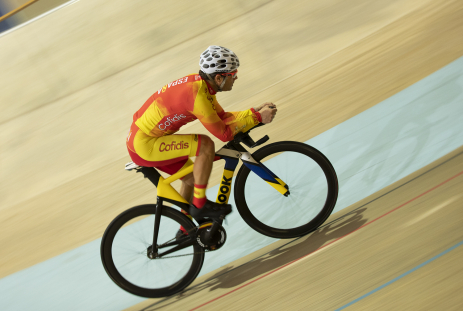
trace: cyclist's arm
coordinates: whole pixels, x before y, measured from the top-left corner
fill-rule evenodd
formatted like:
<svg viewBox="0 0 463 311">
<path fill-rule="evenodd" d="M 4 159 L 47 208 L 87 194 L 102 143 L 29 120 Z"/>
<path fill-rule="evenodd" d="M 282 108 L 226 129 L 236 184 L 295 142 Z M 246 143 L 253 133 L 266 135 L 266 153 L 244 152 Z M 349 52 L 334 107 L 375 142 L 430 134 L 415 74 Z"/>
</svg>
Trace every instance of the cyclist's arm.
<svg viewBox="0 0 463 311">
<path fill-rule="evenodd" d="M 217 101 L 214 95 L 213 99 L 213 103 L 215 107 L 215 109 L 219 117 L 223 120 L 232 120 L 229 118 L 241 119 L 242 117 L 242 113 L 248 111 L 250 111 L 258 118 L 259 122 L 262 122 L 260 113 L 256 110 L 254 108 L 248 109 L 250 110 L 231 112 L 225 112 L 224 110 Z"/>
<path fill-rule="evenodd" d="M 193 113 L 207 129 L 211 133 L 222 141 L 226 142 L 232 140 L 236 133 L 247 131 L 261 122 L 261 115 L 252 108 L 244 111 L 234 112 L 225 112 L 215 99 L 215 96 L 209 99 L 205 96 L 198 95 L 195 100 Z"/>
</svg>

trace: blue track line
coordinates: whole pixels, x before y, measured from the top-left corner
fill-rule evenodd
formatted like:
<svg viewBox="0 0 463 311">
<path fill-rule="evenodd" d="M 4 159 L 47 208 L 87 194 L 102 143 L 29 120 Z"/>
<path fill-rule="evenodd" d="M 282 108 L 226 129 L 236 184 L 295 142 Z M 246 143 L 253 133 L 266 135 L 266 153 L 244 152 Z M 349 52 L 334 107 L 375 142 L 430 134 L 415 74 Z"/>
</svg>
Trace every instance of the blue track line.
<svg viewBox="0 0 463 311">
<path fill-rule="evenodd" d="M 437 255 L 417 266 L 401 275 L 382 285 L 373 290 L 366 294 L 358 298 L 339 308 L 334 311 L 336 311 L 344 309 L 369 296 L 378 291 L 413 272 L 426 265 L 444 255 L 455 249 L 463 244 L 463 241 L 462 241 Z"/>
</svg>

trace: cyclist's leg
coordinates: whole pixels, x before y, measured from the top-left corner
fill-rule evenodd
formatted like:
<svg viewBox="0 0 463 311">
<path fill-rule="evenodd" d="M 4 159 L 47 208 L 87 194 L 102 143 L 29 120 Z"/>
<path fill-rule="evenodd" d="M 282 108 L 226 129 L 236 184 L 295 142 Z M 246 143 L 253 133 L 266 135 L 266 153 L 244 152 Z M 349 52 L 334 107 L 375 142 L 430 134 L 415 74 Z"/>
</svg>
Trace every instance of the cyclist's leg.
<svg viewBox="0 0 463 311">
<path fill-rule="evenodd" d="M 205 135 L 201 135 L 201 143 L 199 151 L 195 161 L 194 171 L 193 169 L 194 182 L 197 184 L 207 184 L 211 173 L 212 167 L 213 162 L 215 157 L 215 146 L 213 141 L 209 137 Z"/>
<path fill-rule="evenodd" d="M 196 156 L 195 166 L 193 172 L 194 179 L 193 198 L 193 206 L 197 208 L 192 211 L 194 213 L 193 217 L 200 219 L 207 217 L 215 217 L 221 215 L 225 215 L 231 212 L 231 206 L 227 204 L 221 205 L 207 200 L 205 193 L 215 155 L 214 144 L 210 138 L 204 135 L 188 134 L 190 135 L 171 135 L 160 137 L 152 137 L 142 132 L 133 124 L 132 128 L 127 140 L 127 144 L 130 152 L 134 153 L 141 160 L 137 162 L 134 155 L 132 158 L 135 163 L 139 165 L 156 167 L 165 171 L 165 167 L 173 165 L 182 160 L 188 160 L 188 158 Z M 185 192 L 191 191 L 191 185 L 185 184 Z M 204 210 L 198 211 L 204 207 L 207 207 Z"/>
<path fill-rule="evenodd" d="M 227 204 L 220 204 L 206 199 L 206 192 L 207 185 L 211 172 L 213 162 L 215 158 L 215 147 L 213 141 L 208 137 L 204 135 L 201 135 L 201 141 L 199 151 L 195 161 L 195 165 L 193 170 L 194 182 L 194 187 L 192 204 L 190 206 L 190 214 L 199 222 L 206 218 L 216 218 L 225 216 L 231 212 L 231 205 Z"/>
<path fill-rule="evenodd" d="M 193 171 L 193 192 L 192 205 L 202 211 L 193 210 L 193 216 L 197 219 L 201 219 L 207 217 L 217 217 L 220 215 L 225 215 L 231 212 L 231 206 L 227 204 L 220 204 L 212 201 L 208 201 L 206 197 L 206 190 L 208 181 L 210 176 L 215 155 L 215 147 L 213 142 L 208 136 L 191 134 L 192 135 L 176 135 L 166 136 L 158 138 L 156 142 L 151 149 L 156 153 L 156 159 L 166 160 L 173 156 L 167 157 L 169 152 L 178 156 L 187 155 L 186 158 L 196 156 L 195 165 Z M 190 176 L 184 178 L 182 193 L 181 193 L 186 200 L 189 200 L 192 189 L 192 181 Z M 172 174 L 178 170 L 172 172 L 166 169 L 176 165 L 175 163 L 164 166 L 156 166 L 160 169 Z M 183 145 L 183 149 L 172 152 L 173 146 L 181 147 Z M 191 148 L 189 152 L 185 148 Z M 186 162 L 184 166 L 189 165 Z M 203 211 L 203 207 L 206 207 Z"/>
<path fill-rule="evenodd" d="M 182 183 L 181 188 L 179 192 L 186 200 L 192 203 L 193 197 L 194 185 L 195 183 L 200 185 L 205 184 L 207 185 L 208 180 L 210 176 L 212 167 L 212 161 L 214 160 L 215 150 L 214 142 L 207 136 L 203 135 L 199 135 L 201 136 L 198 156 L 196 157 L 194 171 L 192 174 L 189 174 L 182 178 Z"/>
<path fill-rule="evenodd" d="M 198 208 L 202 208 L 207 201 L 205 191 L 206 193 L 207 184 L 211 173 L 213 161 L 215 156 L 215 149 L 214 142 L 207 136 L 201 134 L 201 142 L 198 154 L 196 158 L 193 172 L 194 180 L 194 186 L 193 199 L 192 204 Z"/>
<path fill-rule="evenodd" d="M 192 201 L 193 192 L 194 186 L 194 178 L 192 173 L 190 173 L 182 178 L 182 182 L 181 187 L 179 192 L 182 197 L 184 197 L 190 204 Z"/>
<path fill-rule="evenodd" d="M 210 175 L 215 154 L 215 147 L 213 142 L 208 136 L 192 134 L 186 135 L 171 135 L 159 137 L 152 137 L 144 133 L 133 123 L 130 132 L 127 138 L 127 145 L 130 154 L 134 162 L 139 165 L 156 167 L 172 175 L 171 169 L 174 169 L 175 163 L 196 156 L 195 166 L 193 174 L 195 183 L 203 185 L 207 183 Z M 188 188 L 191 184 L 191 175 L 185 179 L 185 191 L 189 190 Z"/>
<path fill-rule="evenodd" d="M 179 192 L 185 199 L 191 203 L 193 203 L 193 193 L 195 184 L 195 180 L 200 180 L 200 183 L 205 181 L 206 186 L 210 175 L 213 161 L 215 153 L 215 147 L 213 141 L 209 137 L 204 135 L 200 135 L 199 140 L 200 141 L 198 154 L 195 161 L 195 170 L 199 170 L 200 174 L 199 178 L 194 178 L 194 173 L 186 175 L 182 179 L 182 183 L 181 188 Z M 183 226 L 181 226 L 177 235 L 179 239 L 183 235 L 188 235 L 188 234 Z M 182 213 L 189 217 L 191 220 L 192 216 L 182 209 Z M 189 164 L 185 164 L 184 167 L 189 166 Z M 208 161 L 211 161 L 210 165 L 209 165 Z"/>
<path fill-rule="evenodd" d="M 134 163 L 143 166 L 154 167 L 171 175 L 184 168 L 189 166 L 194 163 L 189 158 L 200 154 L 199 153 L 201 139 L 200 135 L 191 134 L 185 135 L 174 135 L 159 137 L 152 137 L 144 133 L 133 123 L 127 139 L 127 145 L 129 153 Z M 179 194 L 191 203 L 194 183 L 193 175 L 189 174 L 182 178 L 182 186 Z M 193 218 L 185 211 L 181 211 L 191 219 Z M 185 232 L 185 230 L 182 226 L 180 231 Z"/>
</svg>

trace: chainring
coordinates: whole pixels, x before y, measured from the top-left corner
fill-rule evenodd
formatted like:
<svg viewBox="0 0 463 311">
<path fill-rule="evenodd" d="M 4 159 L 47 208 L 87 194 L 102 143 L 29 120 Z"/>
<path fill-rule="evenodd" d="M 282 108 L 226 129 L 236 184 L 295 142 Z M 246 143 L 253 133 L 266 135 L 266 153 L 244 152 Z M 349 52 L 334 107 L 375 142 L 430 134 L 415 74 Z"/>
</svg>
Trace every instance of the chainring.
<svg viewBox="0 0 463 311">
<path fill-rule="evenodd" d="M 217 250 L 223 246 L 226 241 L 226 232 L 224 228 L 220 225 L 217 231 L 209 242 L 206 242 L 206 236 L 212 225 L 212 222 L 208 222 L 201 224 L 197 231 L 197 235 L 196 239 L 199 245 L 206 250 L 210 251 Z"/>
</svg>

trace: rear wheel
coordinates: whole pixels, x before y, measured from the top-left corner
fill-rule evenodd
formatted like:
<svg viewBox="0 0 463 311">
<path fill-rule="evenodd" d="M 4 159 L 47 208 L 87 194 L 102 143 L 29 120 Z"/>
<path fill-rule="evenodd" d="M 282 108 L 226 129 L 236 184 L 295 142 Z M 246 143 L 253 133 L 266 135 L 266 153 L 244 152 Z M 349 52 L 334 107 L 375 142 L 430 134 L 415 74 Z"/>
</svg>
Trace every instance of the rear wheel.
<svg viewBox="0 0 463 311">
<path fill-rule="evenodd" d="M 304 235 L 317 229 L 330 215 L 337 201 L 338 189 L 338 183 L 335 171 L 328 159 L 316 149 L 303 143 L 286 141 L 270 144 L 256 151 L 252 156 L 256 161 L 261 162 L 277 176 L 286 183 L 289 189 L 289 196 L 284 196 L 244 165 L 240 169 L 237 175 L 234 190 L 236 206 L 242 217 L 250 227 L 267 236 L 278 238 L 291 238 Z"/>
<path fill-rule="evenodd" d="M 133 294 L 144 297 L 153 298 L 169 296 L 179 292 L 188 286 L 196 278 L 200 271 L 204 260 L 204 250 L 196 243 L 160 258 L 149 259 L 148 255 L 153 239 L 154 222 L 156 205 L 150 204 L 134 207 L 122 213 L 113 220 L 104 233 L 101 244 L 101 257 L 105 270 L 114 282 L 123 289 Z M 189 232 L 196 232 L 194 224 L 183 214 L 169 207 L 163 206 L 158 238 L 159 254 L 176 246 L 175 236 L 181 224 Z"/>
</svg>

